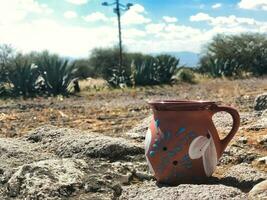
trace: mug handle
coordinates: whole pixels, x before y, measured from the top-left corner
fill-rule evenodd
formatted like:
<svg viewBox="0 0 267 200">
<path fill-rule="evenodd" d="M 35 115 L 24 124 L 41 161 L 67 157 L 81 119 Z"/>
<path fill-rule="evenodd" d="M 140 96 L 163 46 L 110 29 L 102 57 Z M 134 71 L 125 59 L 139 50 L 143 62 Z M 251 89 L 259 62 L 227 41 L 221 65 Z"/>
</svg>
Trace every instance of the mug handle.
<svg viewBox="0 0 267 200">
<path fill-rule="evenodd" d="M 213 115 L 219 112 L 225 112 L 229 113 L 232 117 L 233 121 L 233 125 L 231 130 L 228 134 L 224 139 L 220 140 L 221 148 L 221 155 L 225 149 L 238 130 L 240 125 L 240 116 L 237 110 L 231 107 L 227 106 L 217 106 L 212 108 L 213 114 L 211 115 Z"/>
</svg>

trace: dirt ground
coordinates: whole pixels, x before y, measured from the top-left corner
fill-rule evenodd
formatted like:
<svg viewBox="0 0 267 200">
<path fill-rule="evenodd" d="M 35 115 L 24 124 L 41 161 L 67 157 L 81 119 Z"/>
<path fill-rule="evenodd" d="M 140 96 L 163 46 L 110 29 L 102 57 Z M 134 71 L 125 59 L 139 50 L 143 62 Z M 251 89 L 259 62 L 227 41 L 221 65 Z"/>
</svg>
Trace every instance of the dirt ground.
<svg viewBox="0 0 267 200">
<path fill-rule="evenodd" d="M 171 86 L 168 85 L 164 86 L 144 87 L 135 89 L 126 89 L 108 90 L 104 89 L 100 91 L 90 90 L 82 91 L 79 95 L 68 97 L 50 97 L 46 98 L 42 97 L 29 99 L 0 99 L 0 135 L 6 137 L 13 137 L 20 136 L 32 129 L 47 124 L 55 125 L 61 127 L 68 127 L 91 131 L 113 136 L 120 136 L 120 134 L 128 130 L 137 124 L 152 112 L 146 102 L 153 99 L 175 99 L 210 100 L 233 106 L 239 109 L 240 112 L 250 112 L 253 108 L 253 102 L 255 97 L 267 90 L 267 78 L 264 79 L 254 79 L 238 80 L 232 81 L 219 79 L 206 81 L 195 85 L 185 84 L 178 84 Z"/>
</svg>

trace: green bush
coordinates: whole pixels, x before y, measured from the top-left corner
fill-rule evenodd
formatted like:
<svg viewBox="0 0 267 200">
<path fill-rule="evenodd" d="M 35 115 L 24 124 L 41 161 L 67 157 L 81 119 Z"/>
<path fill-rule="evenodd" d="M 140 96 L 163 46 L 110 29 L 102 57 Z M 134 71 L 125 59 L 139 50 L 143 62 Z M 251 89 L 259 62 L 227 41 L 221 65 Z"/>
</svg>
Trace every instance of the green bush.
<svg viewBox="0 0 267 200">
<path fill-rule="evenodd" d="M 91 66 L 88 59 L 78 59 L 77 61 L 76 59 L 74 63 L 77 69 L 77 73 L 76 71 L 77 76 L 81 78 L 81 79 L 85 79 L 89 77 L 93 78 L 97 77 L 97 74 L 94 68 L 94 67 Z"/>
<path fill-rule="evenodd" d="M 123 59 L 123 63 L 122 64 L 123 68 L 120 70 L 118 65 L 119 61 L 119 50 L 116 46 L 112 48 L 97 48 L 93 50 L 90 56 L 89 60 L 89 64 L 94 70 L 97 77 L 101 77 L 108 81 L 119 71 L 121 71 L 120 74 L 123 71 L 130 73 L 129 72 L 130 63 L 127 62 L 127 59 Z M 126 53 L 123 52 L 123 58 L 126 58 Z"/>
<path fill-rule="evenodd" d="M 0 95 L 5 93 L 6 92 L 6 88 L 5 87 L 8 81 L 8 69 L 11 64 L 11 62 L 14 58 L 15 56 L 15 52 L 14 47 L 13 49 L 10 45 L 2 44 L 4 45 L 0 45 Z"/>
<path fill-rule="evenodd" d="M 192 84 L 196 83 L 196 77 L 193 70 L 188 68 L 180 68 L 177 73 L 177 79 L 182 82 L 186 82 Z"/>
<path fill-rule="evenodd" d="M 167 55 L 160 55 L 155 57 L 150 56 L 145 59 L 140 65 L 140 63 L 137 65 L 134 60 L 131 67 L 131 69 L 132 73 L 131 78 L 133 85 L 139 85 L 143 86 L 148 85 L 167 84 L 171 83 L 173 75 L 174 75 L 177 69 L 178 63 L 179 65 L 179 60 L 174 57 Z"/>
<path fill-rule="evenodd" d="M 39 74 L 38 68 L 32 61 L 29 57 L 20 54 L 16 56 L 16 57 L 11 63 L 8 69 L 8 77 L 7 75 L 8 80 L 12 85 L 12 92 L 14 95 L 31 96 L 35 94 L 40 91 L 40 81 L 38 84 L 38 79 L 40 76 L 40 72 Z"/>
<path fill-rule="evenodd" d="M 65 95 L 69 93 L 73 86 L 73 82 L 79 78 L 77 74 L 77 72 L 78 68 L 74 65 L 76 64 L 72 64 L 66 59 L 60 58 L 58 55 L 54 54 L 50 54 L 46 51 L 40 54 L 35 58 L 38 69 L 40 72 L 44 80 L 46 91 L 50 94 L 56 95 L 61 94 Z"/>
<path fill-rule="evenodd" d="M 231 35 L 218 35 L 213 38 L 212 42 L 208 44 L 200 61 L 199 72 L 204 73 L 208 73 L 213 76 L 216 77 L 224 76 L 229 77 L 239 77 L 246 73 L 251 73 L 254 75 L 262 75 L 267 74 L 267 38 L 266 34 L 261 34 L 249 33 L 251 34 Z"/>
<path fill-rule="evenodd" d="M 123 50 L 123 64 L 121 70 L 118 65 L 119 53 L 119 49 L 115 47 L 113 48 L 106 48 L 94 49 L 89 59 L 90 66 L 94 67 L 97 76 L 104 78 L 112 87 L 117 87 L 120 85 L 147 85 L 166 84 L 171 82 L 171 79 L 175 72 L 178 64 L 179 64 L 179 60 L 169 55 L 160 55 L 154 57 L 150 55 L 145 55 L 141 53 L 127 53 Z"/>
</svg>

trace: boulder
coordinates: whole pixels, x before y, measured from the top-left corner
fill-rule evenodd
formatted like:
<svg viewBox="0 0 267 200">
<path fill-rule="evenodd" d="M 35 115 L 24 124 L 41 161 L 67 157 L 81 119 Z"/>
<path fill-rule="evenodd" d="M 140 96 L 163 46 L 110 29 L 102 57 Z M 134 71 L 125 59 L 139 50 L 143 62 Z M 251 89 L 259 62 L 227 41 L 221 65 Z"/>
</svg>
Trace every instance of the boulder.
<svg viewBox="0 0 267 200">
<path fill-rule="evenodd" d="M 258 110 L 263 110 L 267 109 L 267 93 L 263 93 L 263 94 L 257 96 L 254 102 L 254 109 L 260 111 Z"/>
<path fill-rule="evenodd" d="M 86 163 L 82 160 L 66 159 L 51 159 L 49 160 L 41 161 L 30 164 L 26 164 L 18 168 L 18 169 L 13 175 L 10 179 L 7 184 L 7 193 L 9 197 L 16 197 L 22 199 L 61 199 L 64 197 L 70 197 L 81 188 L 83 187 L 83 181 L 86 175 L 85 171 L 88 167 Z"/>
<path fill-rule="evenodd" d="M 92 158 L 104 158 L 112 160 L 112 161 L 126 159 L 130 159 L 130 156 L 144 154 L 144 149 L 143 145 L 137 144 L 133 142 L 123 138 L 116 138 L 100 135 L 102 134 L 83 132 L 78 130 L 62 128 L 59 128 L 51 126 L 46 126 L 41 128 L 37 129 L 25 136 L 26 141 L 34 143 L 39 143 L 40 148 L 48 150 L 53 152 L 57 155 L 64 158 L 72 157 L 77 158 L 91 157 Z"/>
<path fill-rule="evenodd" d="M 36 161 L 42 160 L 55 157 L 53 154 L 46 152 L 42 152 L 35 150 L 39 147 L 38 146 L 34 144 L 29 144 L 28 142 L 21 140 L 17 138 L 0 138 L 0 169 L 4 169 L 4 170 L 13 168 L 18 166 Z"/>
<path fill-rule="evenodd" d="M 122 194 L 119 199 L 122 200 L 129 200 L 133 199 L 144 200 L 169 200 L 184 199 L 197 200 L 202 199 L 200 200 L 217 199 L 234 199 L 238 200 L 242 199 L 243 200 L 247 199 L 247 196 L 240 190 L 236 188 L 231 187 L 218 184 L 219 185 L 209 185 L 201 184 L 203 185 L 184 184 L 174 187 L 169 187 L 159 186 L 155 184 L 156 183 L 151 181 L 149 182 L 145 182 L 141 184 L 131 185 L 123 188 Z"/>
<path fill-rule="evenodd" d="M 260 200 L 267 199 L 267 180 L 266 180 L 262 182 L 261 182 L 254 186 L 252 190 L 249 193 L 249 199 L 254 200 Z"/>
</svg>

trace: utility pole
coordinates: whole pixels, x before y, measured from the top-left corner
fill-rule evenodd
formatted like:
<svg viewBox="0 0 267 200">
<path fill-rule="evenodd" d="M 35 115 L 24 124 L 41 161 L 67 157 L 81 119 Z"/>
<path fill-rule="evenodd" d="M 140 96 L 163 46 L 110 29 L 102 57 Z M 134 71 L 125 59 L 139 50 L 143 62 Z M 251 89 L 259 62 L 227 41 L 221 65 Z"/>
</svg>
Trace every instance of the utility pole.
<svg viewBox="0 0 267 200">
<path fill-rule="evenodd" d="M 122 39 L 121 22 L 121 12 L 124 11 L 128 11 L 133 4 L 129 3 L 125 5 L 122 4 L 118 1 L 120 0 L 116 0 L 116 1 L 112 3 L 104 2 L 101 4 L 104 6 L 111 6 L 115 5 L 114 9 L 113 10 L 116 15 L 117 15 L 118 27 L 119 43 L 119 68 L 120 74 L 122 71 L 123 60 L 122 51 Z"/>
</svg>

